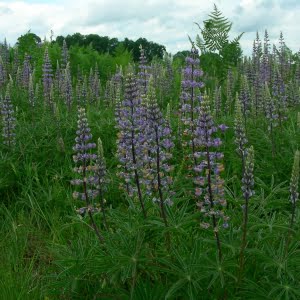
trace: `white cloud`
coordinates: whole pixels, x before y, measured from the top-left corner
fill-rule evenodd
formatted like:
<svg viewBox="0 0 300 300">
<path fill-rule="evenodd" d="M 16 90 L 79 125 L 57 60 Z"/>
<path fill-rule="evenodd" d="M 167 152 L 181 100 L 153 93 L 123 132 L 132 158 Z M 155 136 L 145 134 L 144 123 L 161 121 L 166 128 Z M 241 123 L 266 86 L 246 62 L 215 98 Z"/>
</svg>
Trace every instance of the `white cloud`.
<svg viewBox="0 0 300 300">
<path fill-rule="evenodd" d="M 281 29 L 288 45 L 296 52 L 299 47 L 297 39 L 297 30 L 299 26 L 300 0 L 244 0 L 240 1 L 224 0 L 211 0 L 203 1 L 187 0 L 183 1 L 179 0 L 129 0 L 125 1 L 121 0 L 63 0 L 59 1 L 35 0 L 22 1 L 8 0 L 0 0 L 0 20 L 1 36 L 5 36 L 10 43 L 14 44 L 20 35 L 26 33 L 29 29 L 41 37 L 48 36 L 53 29 L 55 35 L 64 35 L 79 32 L 83 34 L 94 33 L 105 36 L 116 37 L 121 40 L 126 37 L 133 39 L 141 37 L 166 45 L 167 51 L 174 52 L 189 49 L 190 45 L 187 36 L 194 38 L 198 30 L 194 22 L 202 23 L 213 9 L 213 3 L 217 4 L 219 8 L 228 19 L 233 22 L 232 37 L 236 36 L 242 31 L 246 31 L 241 41 L 242 46 L 245 54 L 249 55 L 252 47 L 252 42 L 255 37 L 255 30 L 259 31 L 262 39 L 264 28 L 268 30 L 272 42 L 277 42 Z"/>
</svg>

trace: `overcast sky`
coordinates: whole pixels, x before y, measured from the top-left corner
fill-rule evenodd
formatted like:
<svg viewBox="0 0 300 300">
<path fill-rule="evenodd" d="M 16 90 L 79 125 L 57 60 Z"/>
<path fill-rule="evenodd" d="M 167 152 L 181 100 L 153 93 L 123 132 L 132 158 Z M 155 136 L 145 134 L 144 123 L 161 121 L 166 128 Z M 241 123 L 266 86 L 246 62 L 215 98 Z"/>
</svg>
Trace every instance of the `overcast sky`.
<svg viewBox="0 0 300 300">
<path fill-rule="evenodd" d="M 214 2 L 227 18 L 233 23 L 232 32 L 232 38 L 242 31 L 246 32 L 240 41 L 245 55 L 250 55 L 253 41 L 258 30 L 263 40 L 264 29 L 268 30 L 271 42 L 277 44 L 280 31 L 282 31 L 287 45 L 294 51 L 298 51 L 300 47 L 299 39 L 300 11 L 300 0 L 169 0 L 26 0 L 21 1 L 9 0 L 0 0 L 0 41 L 5 37 L 12 46 L 18 37 L 30 30 L 42 38 L 46 36 L 49 40 L 50 30 L 54 31 L 54 36 L 72 34 L 78 32 L 82 34 L 96 33 L 102 36 L 117 37 L 120 41 L 126 37 L 134 40 L 140 37 L 165 45 L 168 52 L 176 53 L 181 50 L 188 50 L 190 46 L 187 35 L 195 38 L 198 30 L 194 22 L 201 24 L 212 10 Z"/>
</svg>

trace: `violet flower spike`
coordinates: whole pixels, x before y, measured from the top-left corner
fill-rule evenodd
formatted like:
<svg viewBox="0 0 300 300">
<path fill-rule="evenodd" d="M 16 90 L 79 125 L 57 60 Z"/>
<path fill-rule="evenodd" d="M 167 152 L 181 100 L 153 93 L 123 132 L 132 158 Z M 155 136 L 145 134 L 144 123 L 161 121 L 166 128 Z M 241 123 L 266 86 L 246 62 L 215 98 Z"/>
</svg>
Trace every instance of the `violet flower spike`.
<svg viewBox="0 0 300 300">
<path fill-rule="evenodd" d="M 158 105 L 152 77 L 150 79 L 146 102 L 147 104 L 147 137 L 148 159 L 148 163 L 146 166 L 145 176 L 146 184 L 149 194 L 153 195 L 155 199 L 159 199 L 158 201 L 160 205 L 161 215 L 166 227 L 168 225 L 165 206 L 173 204 L 172 203 L 171 197 L 173 193 L 170 190 L 170 186 L 172 182 L 172 179 L 169 173 L 173 168 L 168 164 L 168 160 L 172 157 L 171 150 L 174 146 L 172 139 L 170 124 L 170 120 L 166 121 L 163 116 Z"/>
<path fill-rule="evenodd" d="M 50 94 L 51 90 L 51 87 L 53 83 L 53 79 L 52 68 L 48 52 L 48 48 L 47 47 L 44 54 L 43 69 L 43 87 L 44 99 L 47 104 L 51 107 L 51 98 Z"/>
<path fill-rule="evenodd" d="M 120 161 L 121 162 L 119 175 L 125 182 L 130 196 L 137 196 L 141 206 L 143 215 L 146 219 L 146 212 L 142 190 L 143 184 L 143 175 L 142 173 L 147 163 L 147 150 L 146 146 L 147 142 L 146 135 L 146 130 L 147 124 L 145 120 L 145 111 L 141 103 L 136 77 L 130 73 L 127 76 L 125 84 L 125 92 L 124 99 L 116 112 L 117 122 L 117 127 L 119 131 L 117 143 L 117 154 Z"/>
<path fill-rule="evenodd" d="M 194 139 L 195 147 L 200 150 L 194 153 L 195 156 L 200 159 L 200 163 L 195 166 L 194 170 L 197 174 L 194 183 L 199 186 L 196 188 L 195 195 L 198 200 L 197 206 L 205 218 L 211 219 L 216 240 L 219 257 L 220 261 L 222 258 L 222 254 L 220 238 L 218 232 L 218 221 L 222 219 L 224 228 L 228 227 L 227 223 L 229 218 L 225 215 L 223 210 L 226 205 L 224 186 L 224 181 L 219 174 L 224 170 L 223 164 L 219 161 L 223 158 L 223 153 L 217 151 L 217 149 L 221 144 L 221 139 L 214 136 L 218 130 L 218 129 L 215 125 L 210 112 L 209 101 L 207 95 L 202 100 Z M 207 228 L 209 223 L 207 222 L 202 222 L 202 227 Z"/>
<path fill-rule="evenodd" d="M 3 142 L 7 147 L 11 149 L 15 144 L 15 133 L 16 121 L 15 114 L 13 106 L 9 92 L 9 88 L 7 88 L 6 94 L 4 98 L 0 103 L 1 103 L 1 114 L 3 127 L 2 132 Z"/>
<path fill-rule="evenodd" d="M 93 212 L 98 210 L 93 203 L 93 199 L 94 199 L 99 195 L 99 191 L 96 187 L 99 181 L 99 176 L 98 178 L 96 171 L 100 168 L 94 163 L 97 158 L 97 155 L 90 152 L 90 150 L 96 148 L 96 144 L 91 142 L 92 136 L 84 108 L 78 107 L 78 127 L 76 133 L 77 135 L 75 139 L 76 144 L 74 145 L 73 150 L 75 151 L 75 155 L 73 156 L 73 160 L 77 166 L 73 170 L 81 177 L 71 181 L 71 184 L 76 185 L 80 187 L 80 192 L 76 191 L 72 194 L 75 199 L 79 199 L 85 202 L 86 206 L 86 210 L 89 216 L 92 223 L 93 228 L 100 242 L 103 243 L 104 239 L 98 227 L 95 222 L 93 215 Z"/>
</svg>

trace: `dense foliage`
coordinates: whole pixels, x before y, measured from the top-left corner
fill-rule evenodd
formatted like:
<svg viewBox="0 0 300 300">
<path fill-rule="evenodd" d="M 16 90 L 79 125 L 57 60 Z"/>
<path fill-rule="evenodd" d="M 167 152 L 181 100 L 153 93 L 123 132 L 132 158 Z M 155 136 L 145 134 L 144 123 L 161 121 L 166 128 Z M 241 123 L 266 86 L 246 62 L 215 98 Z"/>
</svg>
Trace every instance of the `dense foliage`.
<svg viewBox="0 0 300 300">
<path fill-rule="evenodd" d="M 132 53 L 133 58 L 135 62 L 139 60 L 139 46 L 142 45 L 146 52 L 148 58 L 151 60 L 155 57 L 162 58 L 166 48 L 162 45 L 149 41 L 144 38 L 140 38 L 135 41 L 125 38 L 124 41 L 120 41 L 116 38 L 110 38 L 107 36 L 100 36 L 96 34 L 82 35 L 80 33 L 76 33 L 72 35 L 67 35 L 66 37 L 60 36 L 56 37 L 56 42 L 62 47 L 64 39 L 70 47 L 76 45 L 86 47 L 90 45 L 92 48 L 100 53 L 109 53 L 113 55 L 121 49 L 127 50 L 127 51 Z"/>
<path fill-rule="evenodd" d="M 11 49 L 6 42 L 0 45 L 0 109 L 1 113 L 0 162 L 0 229 L 2 238 L 0 242 L 0 290 L 2 299 L 300 299 L 299 188 L 300 98 L 300 56 L 287 48 L 281 33 L 278 47 L 270 48 L 267 30 L 262 44 L 258 32 L 254 42 L 253 55 L 225 68 L 226 77 L 221 83 L 216 73 L 205 72 L 202 67 L 202 57 L 195 45 L 176 59 L 167 54 L 151 60 L 141 42 L 137 62 L 126 47 L 116 47 L 113 54 L 107 50 L 101 51 L 94 45 L 68 44 L 67 40 L 43 42 L 34 34 L 28 33 L 20 37 L 16 46 Z"/>
</svg>

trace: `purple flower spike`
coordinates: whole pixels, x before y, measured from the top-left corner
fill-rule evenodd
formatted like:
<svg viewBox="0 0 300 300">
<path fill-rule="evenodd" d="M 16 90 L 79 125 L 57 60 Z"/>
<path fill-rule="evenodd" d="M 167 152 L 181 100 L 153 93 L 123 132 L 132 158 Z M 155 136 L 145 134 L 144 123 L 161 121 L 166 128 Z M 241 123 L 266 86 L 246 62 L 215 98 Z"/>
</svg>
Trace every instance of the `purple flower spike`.
<svg viewBox="0 0 300 300">
<path fill-rule="evenodd" d="M 9 86 L 8 86 L 5 97 L 4 98 L 0 103 L 1 103 L 1 112 L 3 127 L 3 134 L 2 132 L 3 139 L 3 143 L 10 148 L 15 144 L 15 134 L 16 120 L 14 116 L 14 109 L 11 100 L 9 92 Z"/>
<path fill-rule="evenodd" d="M 117 105 L 116 109 L 117 127 L 119 131 L 117 145 L 118 149 L 117 153 L 121 163 L 119 175 L 125 182 L 127 192 L 131 196 L 135 195 L 138 197 L 144 217 L 146 219 L 146 211 L 144 205 L 144 201 L 142 193 L 143 177 L 143 172 L 146 162 L 147 164 L 146 147 L 146 140 L 147 142 L 146 131 L 147 124 L 145 118 L 146 114 L 144 106 L 141 105 L 141 100 L 139 96 L 139 92 L 136 77 L 131 73 L 127 75 L 125 86 L 125 92 L 124 99 L 121 103 Z"/>
<path fill-rule="evenodd" d="M 78 186 L 79 191 L 73 193 L 74 198 L 84 201 L 86 205 L 89 209 L 87 210 L 92 223 L 93 228 L 101 244 L 104 240 L 104 239 L 95 222 L 92 213 L 98 211 L 93 203 L 95 198 L 103 191 L 98 187 L 99 183 L 103 178 L 98 176 L 103 176 L 103 168 L 102 159 L 95 154 L 90 153 L 90 150 L 96 148 L 96 144 L 90 142 L 92 136 L 84 108 L 78 108 L 78 128 L 76 132 L 77 135 L 75 139 L 76 144 L 74 145 L 73 150 L 77 153 L 73 156 L 73 160 L 76 164 L 74 171 L 81 177 L 71 181 L 71 184 Z"/>
</svg>

